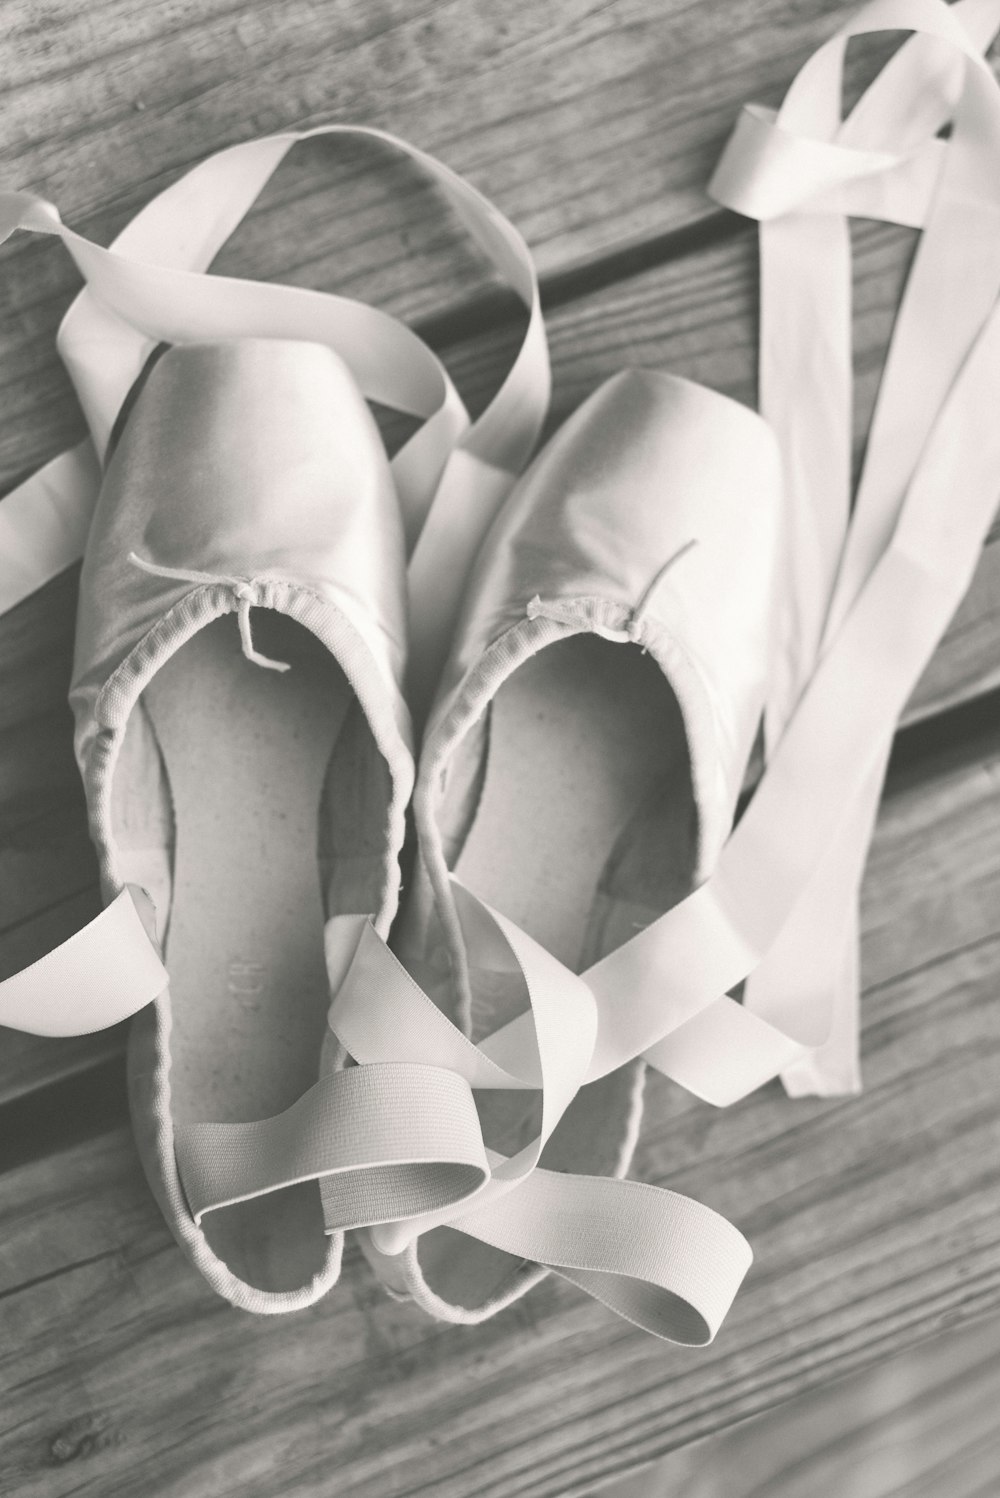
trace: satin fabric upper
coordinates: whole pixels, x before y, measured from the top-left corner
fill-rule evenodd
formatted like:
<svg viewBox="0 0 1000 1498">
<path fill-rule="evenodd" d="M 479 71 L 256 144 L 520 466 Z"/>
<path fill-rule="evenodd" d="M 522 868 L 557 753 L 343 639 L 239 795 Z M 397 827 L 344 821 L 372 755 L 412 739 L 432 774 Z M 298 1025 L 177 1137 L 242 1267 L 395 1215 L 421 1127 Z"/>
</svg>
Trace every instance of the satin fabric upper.
<svg viewBox="0 0 1000 1498">
<path fill-rule="evenodd" d="M 77 720 L 76 751 L 83 767 L 98 727 L 120 727 L 120 715 L 102 689 L 146 634 L 193 592 L 194 579 L 155 576 L 129 561 L 130 552 L 155 565 L 217 576 L 224 592 L 235 580 L 248 579 L 257 589 L 253 602 L 268 605 L 268 586 L 292 583 L 338 611 L 362 639 L 395 705 L 400 732 L 407 733 L 399 686 L 405 662 L 405 593 L 402 525 L 386 457 L 372 417 L 346 368 L 333 352 L 319 345 L 257 339 L 171 348 L 153 368 L 142 392 L 143 423 L 127 423 L 107 470 L 92 526 L 82 572 L 71 701 Z M 209 614 L 227 611 L 224 601 Z"/>
<path fill-rule="evenodd" d="M 542 452 L 508 500 L 486 538 L 471 574 L 448 662 L 426 738 L 420 778 L 432 783 L 469 710 L 467 687 L 483 656 L 510 629 L 530 619 L 552 620 L 562 634 L 590 628 L 614 638 L 636 638 L 657 656 L 677 694 L 686 722 L 702 826 L 702 864 L 710 864 L 727 835 L 765 700 L 775 631 L 778 566 L 785 533 L 783 495 L 776 444 L 768 428 L 752 411 L 702 386 L 659 372 L 629 369 L 609 380 L 576 410 Z M 521 657 L 544 642 L 527 630 Z"/>
</svg>

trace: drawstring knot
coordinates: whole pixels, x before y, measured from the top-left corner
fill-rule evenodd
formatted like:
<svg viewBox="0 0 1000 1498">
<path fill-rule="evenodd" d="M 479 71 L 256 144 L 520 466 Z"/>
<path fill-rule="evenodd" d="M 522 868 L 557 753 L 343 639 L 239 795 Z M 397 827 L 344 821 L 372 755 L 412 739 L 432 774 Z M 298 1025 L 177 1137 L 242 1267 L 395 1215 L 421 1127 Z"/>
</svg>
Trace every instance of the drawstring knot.
<svg viewBox="0 0 1000 1498">
<path fill-rule="evenodd" d="M 290 668 L 288 663 L 274 660 L 258 652 L 253 646 L 250 618 L 253 596 L 253 589 L 249 579 L 200 571 L 193 569 L 176 568 L 154 563 L 132 551 L 127 558 L 132 564 L 150 575 L 198 584 L 224 584 L 232 588 L 238 601 L 237 618 L 243 654 L 247 660 L 260 667 L 286 673 Z"/>
<path fill-rule="evenodd" d="M 543 617 L 560 623 L 575 624 L 580 621 L 581 611 L 579 603 L 567 603 L 561 604 L 557 601 L 543 601 L 537 593 L 526 605 L 526 615 L 530 621 Z"/>
</svg>

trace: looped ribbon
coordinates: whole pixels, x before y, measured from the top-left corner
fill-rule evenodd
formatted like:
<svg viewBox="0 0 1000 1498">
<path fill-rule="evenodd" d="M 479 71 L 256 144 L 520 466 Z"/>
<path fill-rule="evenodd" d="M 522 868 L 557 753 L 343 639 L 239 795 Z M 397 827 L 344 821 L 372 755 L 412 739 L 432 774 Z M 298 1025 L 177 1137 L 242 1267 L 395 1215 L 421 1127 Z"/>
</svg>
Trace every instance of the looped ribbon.
<svg viewBox="0 0 1000 1498">
<path fill-rule="evenodd" d="M 156 945 L 154 908 L 146 892 L 136 886 L 127 886 L 105 908 L 99 916 L 30 966 L 0 982 L 0 1026 L 50 1038 L 91 1033 L 105 1029 L 154 1000 L 167 988 L 168 978 Z"/>
<path fill-rule="evenodd" d="M 331 972 L 344 971 L 343 980 L 334 982 L 330 1026 L 350 1054 L 363 1063 L 386 1059 L 402 1052 L 398 1025 L 406 1023 L 405 1051 L 412 1061 L 442 1066 L 465 1079 L 470 1088 L 541 1090 L 541 1124 L 539 1134 L 510 1159 L 493 1156 L 491 1178 L 479 1194 L 477 1204 L 481 1209 L 507 1195 L 535 1169 L 545 1144 L 586 1076 L 598 1034 L 596 1004 L 586 984 L 519 928 L 459 887 L 457 909 L 466 948 L 475 952 L 485 971 L 518 981 L 527 999 L 532 1023 L 531 1047 L 509 1058 L 501 1041 L 477 1047 L 423 992 L 381 940 L 370 921 L 340 916 L 327 924 L 327 956 Z M 448 1219 L 425 1217 L 406 1231 L 391 1227 L 373 1236 L 383 1252 L 399 1252 L 421 1231 Z M 379 1003 L 372 1005 L 371 994 L 378 993 Z M 344 947 L 351 956 L 344 962 Z"/>
</svg>

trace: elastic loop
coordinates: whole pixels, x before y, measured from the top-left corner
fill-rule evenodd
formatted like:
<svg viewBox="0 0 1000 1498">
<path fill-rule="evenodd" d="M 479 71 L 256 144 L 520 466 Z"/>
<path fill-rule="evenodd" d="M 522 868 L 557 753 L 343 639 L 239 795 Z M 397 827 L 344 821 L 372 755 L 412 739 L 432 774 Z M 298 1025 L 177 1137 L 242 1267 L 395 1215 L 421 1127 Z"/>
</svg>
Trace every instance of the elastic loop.
<svg viewBox="0 0 1000 1498">
<path fill-rule="evenodd" d="M 354 1067 L 324 1077 L 279 1116 L 247 1123 L 211 1123 L 176 1125 L 175 1146 L 178 1168 L 192 1217 L 199 1223 L 205 1214 L 309 1180 L 323 1180 L 327 1231 L 366 1226 L 388 1217 L 405 1216 L 462 1201 L 480 1190 L 490 1176 L 471 1092 L 461 1079 L 444 1069 L 410 1065 Z"/>
</svg>

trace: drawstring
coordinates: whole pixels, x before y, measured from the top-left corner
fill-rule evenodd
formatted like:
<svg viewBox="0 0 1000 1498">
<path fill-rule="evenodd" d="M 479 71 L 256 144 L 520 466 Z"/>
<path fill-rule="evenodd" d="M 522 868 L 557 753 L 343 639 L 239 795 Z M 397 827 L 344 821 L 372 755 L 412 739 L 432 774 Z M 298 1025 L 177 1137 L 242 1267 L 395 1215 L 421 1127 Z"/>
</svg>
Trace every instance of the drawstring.
<svg viewBox="0 0 1000 1498">
<path fill-rule="evenodd" d="M 697 538 L 693 537 L 682 544 L 659 569 L 641 596 L 633 611 L 627 629 L 630 641 L 637 642 L 642 632 L 645 617 L 654 596 L 665 576 L 683 556 L 687 554 L 697 543 Z"/>
<path fill-rule="evenodd" d="M 233 588 L 238 602 L 237 617 L 243 653 L 247 660 L 260 667 L 286 673 L 290 668 L 288 663 L 274 660 L 256 651 L 253 645 L 250 620 L 250 614 L 253 592 L 249 582 L 245 579 L 188 569 L 174 568 L 155 563 L 138 555 L 135 551 L 129 553 L 128 560 L 142 571 L 154 576 L 200 584 L 225 584 Z"/>
</svg>

